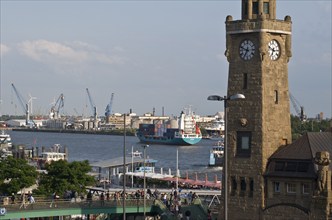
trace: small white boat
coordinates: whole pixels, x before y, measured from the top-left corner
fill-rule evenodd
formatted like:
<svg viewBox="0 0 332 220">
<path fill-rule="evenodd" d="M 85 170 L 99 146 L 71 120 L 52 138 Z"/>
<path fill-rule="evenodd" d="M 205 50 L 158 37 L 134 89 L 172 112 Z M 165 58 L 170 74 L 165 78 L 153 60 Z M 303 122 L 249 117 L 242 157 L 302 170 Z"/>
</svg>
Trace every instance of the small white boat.
<svg viewBox="0 0 332 220">
<path fill-rule="evenodd" d="M 130 153 L 131 157 L 136 158 L 142 158 L 142 152 L 140 152 L 136 150 L 137 151 L 134 151 Z"/>
<path fill-rule="evenodd" d="M 224 145 L 222 141 L 218 141 L 218 143 L 214 146 L 210 150 L 209 164 L 207 165 L 212 166 L 221 166 L 223 165 L 224 157 Z"/>
<path fill-rule="evenodd" d="M 12 151 L 9 151 L 9 150 L 5 148 L 1 148 L 0 151 L 0 159 L 5 158 L 7 158 L 9 156 L 13 156 L 13 155 Z"/>
<path fill-rule="evenodd" d="M 6 131 L 2 130 L 1 129 L 0 138 L 0 145 L 6 147 L 12 147 L 12 141 L 10 135 L 4 132 Z"/>
</svg>

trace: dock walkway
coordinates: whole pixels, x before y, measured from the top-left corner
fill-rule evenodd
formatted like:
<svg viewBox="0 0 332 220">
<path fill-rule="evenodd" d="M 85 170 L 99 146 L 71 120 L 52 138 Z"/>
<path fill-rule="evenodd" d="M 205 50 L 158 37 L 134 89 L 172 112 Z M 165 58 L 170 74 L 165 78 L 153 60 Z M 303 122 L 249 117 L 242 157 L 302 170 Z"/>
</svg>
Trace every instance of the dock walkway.
<svg viewBox="0 0 332 220">
<path fill-rule="evenodd" d="M 100 215 L 102 213 L 107 216 L 107 219 L 111 219 L 119 217 L 125 212 L 127 216 L 142 216 L 144 212 L 144 202 L 143 198 L 137 199 L 125 199 L 125 207 L 123 210 L 123 199 L 114 200 L 116 199 L 104 200 L 95 199 L 90 201 L 83 199 L 59 200 L 54 201 L 37 197 L 35 200 L 36 202 L 31 204 L 27 203 L 23 204 L 19 202 L 14 204 L 0 205 L 0 220 L 8 219 L 32 218 L 58 216 L 67 216 L 84 215 L 88 216 L 95 215 Z M 218 196 L 221 191 L 204 191 L 196 190 L 198 196 L 200 197 L 192 204 L 183 203 L 181 211 L 184 213 L 185 211 L 189 210 L 197 216 L 197 219 L 206 219 L 207 213 L 207 209 L 210 208 L 208 204 L 212 204 L 213 198 L 217 197 L 214 203 L 219 200 Z M 165 216 L 161 219 L 175 219 L 174 215 L 173 215 L 162 201 L 158 199 L 146 199 L 145 211 L 148 216 Z M 112 192 L 116 192 L 122 189 L 108 189 Z M 161 193 L 170 192 L 170 190 L 160 190 Z M 207 202 L 205 198 L 211 198 L 207 200 Z"/>
</svg>

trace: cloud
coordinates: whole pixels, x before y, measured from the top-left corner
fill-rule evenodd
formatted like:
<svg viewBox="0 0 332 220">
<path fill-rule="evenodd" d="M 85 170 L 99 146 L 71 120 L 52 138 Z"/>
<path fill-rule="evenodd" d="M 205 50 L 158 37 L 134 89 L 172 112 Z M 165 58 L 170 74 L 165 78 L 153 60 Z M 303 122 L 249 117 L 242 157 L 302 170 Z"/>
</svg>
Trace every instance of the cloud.
<svg viewBox="0 0 332 220">
<path fill-rule="evenodd" d="M 55 60 L 66 62 L 82 62 L 86 60 L 87 56 L 86 52 L 82 51 L 76 51 L 72 48 L 62 44 L 56 42 L 52 42 L 44 40 L 37 40 L 35 41 L 25 41 L 19 44 L 18 48 L 21 53 L 29 57 L 34 60 L 42 62 L 46 62 L 50 61 Z"/>
<path fill-rule="evenodd" d="M 99 51 L 97 47 L 81 41 L 68 42 L 64 44 L 45 40 L 36 40 L 34 41 L 25 41 L 19 44 L 18 45 L 18 50 L 24 55 L 36 61 L 40 62 L 47 63 L 78 64 L 85 62 L 96 62 L 110 64 L 119 64 L 124 63 L 124 59 L 118 56 L 114 55 L 111 56 Z"/>
<path fill-rule="evenodd" d="M 126 60 L 126 59 L 123 58 L 119 56 L 109 56 L 104 54 L 96 53 L 94 54 L 94 58 L 98 61 L 102 63 L 115 64 L 115 63 L 118 64 L 124 64 Z"/>
<path fill-rule="evenodd" d="M 0 44 L 0 56 L 2 57 L 11 50 L 10 49 L 8 46 L 7 46 L 3 44 Z"/>
</svg>

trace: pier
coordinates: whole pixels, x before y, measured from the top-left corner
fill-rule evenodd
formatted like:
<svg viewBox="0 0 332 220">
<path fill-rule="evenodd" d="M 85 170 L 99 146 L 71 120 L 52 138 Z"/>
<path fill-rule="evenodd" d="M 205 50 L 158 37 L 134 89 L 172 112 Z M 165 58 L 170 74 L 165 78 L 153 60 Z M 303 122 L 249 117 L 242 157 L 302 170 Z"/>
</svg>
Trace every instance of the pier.
<svg viewBox="0 0 332 220">
<path fill-rule="evenodd" d="M 123 199 L 121 198 L 116 200 L 114 199 L 104 200 L 96 199 L 97 197 L 91 200 L 83 199 L 77 199 L 65 200 L 59 199 L 55 201 L 48 199 L 36 197 L 35 199 L 35 203 L 24 203 L 18 202 L 14 204 L 5 203 L 0 205 L 0 220 L 9 219 L 31 218 L 65 216 L 86 216 L 88 220 L 93 217 L 104 215 L 102 216 L 106 219 L 115 219 L 123 216 L 124 210 L 128 219 L 138 219 L 143 216 L 144 208 L 143 198 L 137 199 L 125 199 L 125 211 L 123 208 Z M 213 210 L 218 210 L 220 202 L 220 191 L 204 190 L 193 190 L 198 196 L 191 205 L 185 202 L 184 197 L 182 197 L 183 204 L 181 208 L 181 212 L 184 213 L 189 210 L 195 217 L 195 219 L 206 219 L 208 209 Z M 147 216 L 156 217 L 161 217 L 161 219 L 176 219 L 171 211 L 166 206 L 161 199 L 157 199 L 146 199 L 145 211 Z M 172 191 L 168 189 L 160 189 L 160 193 L 169 193 Z M 94 194 L 97 195 L 104 189 L 95 188 Z M 117 192 L 122 189 L 112 188 L 114 189 L 107 189 L 111 192 Z M 127 193 L 129 194 L 136 189 L 128 189 Z M 180 195 L 186 195 L 183 191 Z"/>
</svg>

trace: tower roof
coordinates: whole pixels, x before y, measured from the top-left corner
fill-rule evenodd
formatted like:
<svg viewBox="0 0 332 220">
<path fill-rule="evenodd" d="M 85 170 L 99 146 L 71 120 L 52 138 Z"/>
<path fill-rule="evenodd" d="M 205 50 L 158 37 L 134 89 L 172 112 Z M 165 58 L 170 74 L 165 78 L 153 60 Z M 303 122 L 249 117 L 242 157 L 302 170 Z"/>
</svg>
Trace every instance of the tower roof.
<svg viewBox="0 0 332 220">
<path fill-rule="evenodd" d="M 306 133 L 301 137 L 291 144 L 284 146 L 280 148 L 269 158 L 269 162 L 265 176 L 285 177 L 298 178 L 316 178 L 317 167 L 315 166 L 314 161 L 317 152 L 328 151 L 331 155 L 332 151 L 332 132 L 313 132 L 309 133 Z M 329 169 L 332 170 L 332 163 L 329 164 Z"/>
<path fill-rule="evenodd" d="M 332 132 L 308 132 L 291 144 L 285 146 L 278 149 L 269 159 L 292 159 L 305 160 L 309 160 L 315 157 L 316 152 L 327 151 L 332 155 Z"/>
</svg>

